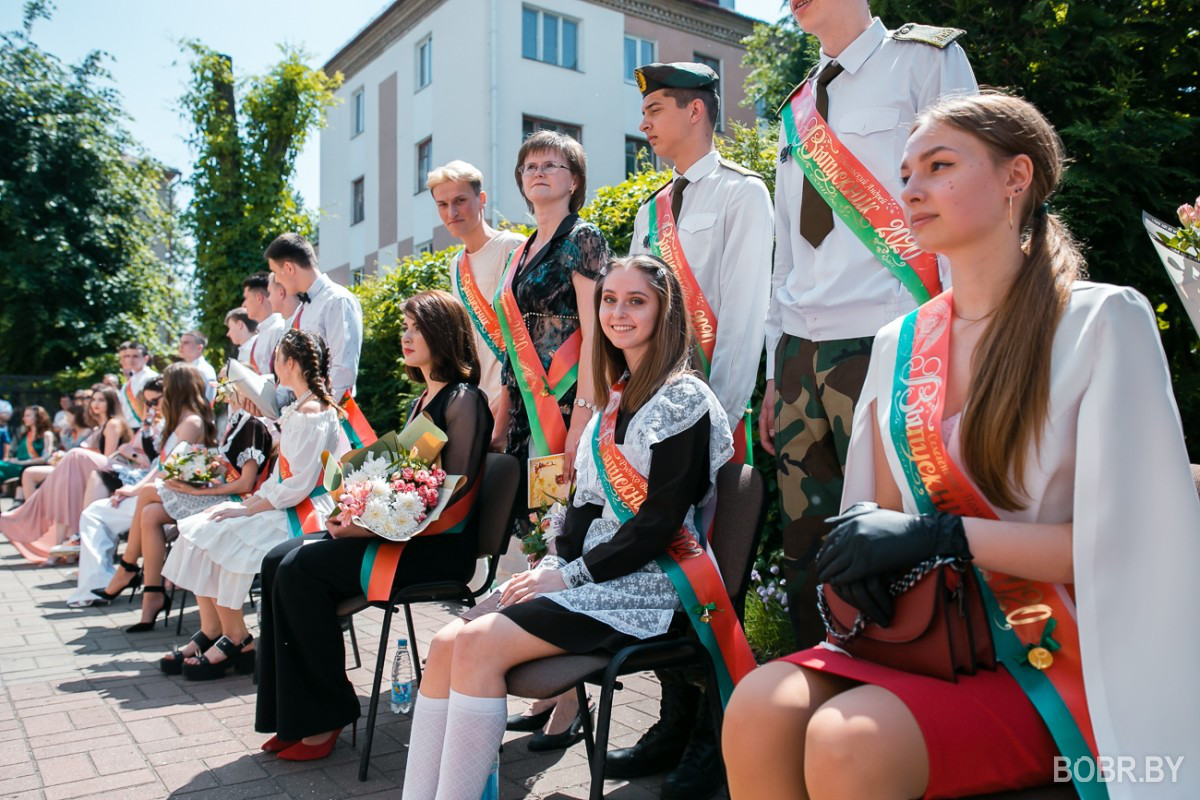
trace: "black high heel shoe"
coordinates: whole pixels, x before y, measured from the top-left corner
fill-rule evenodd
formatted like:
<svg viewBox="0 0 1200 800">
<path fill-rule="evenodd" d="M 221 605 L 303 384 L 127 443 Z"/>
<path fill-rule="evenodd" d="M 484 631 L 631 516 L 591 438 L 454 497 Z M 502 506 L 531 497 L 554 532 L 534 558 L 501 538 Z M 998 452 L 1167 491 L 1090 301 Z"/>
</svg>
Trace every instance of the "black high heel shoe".
<svg viewBox="0 0 1200 800">
<path fill-rule="evenodd" d="M 125 633 L 139 633 L 152 631 L 156 625 L 159 614 L 164 614 L 164 627 L 166 626 L 169 616 L 172 604 L 172 597 L 165 592 L 164 588 L 161 584 L 156 586 L 144 585 L 142 588 L 144 595 L 155 594 L 164 594 L 164 601 L 163 606 L 155 612 L 152 618 L 149 622 L 139 622 L 125 629 Z"/>
<path fill-rule="evenodd" d="M 216 640 L 210 638 L 201 631 L 197 631 L 188 642 L 197 644 L 197 652 L 193 654 L 184 654 L 181 649 L 176 646 L 168 657 L 159 658 L 159 666 L 162 672 L 168 675 L 180 675 L 186 658 L 202 654 L 212 647 Z"/>
<path fill-rule="evenodd" d="M 123 559 L 119 559 L 119 564 L 125 571 L 133 574 L 133 576 L 127 584 L 115 593 L 110 593 L 103 589 L 93 589 L 92 593 L 109 604 L 127 590 L 135 590 L 142 585 L 143 579 L 143 574 L 140 568 L 135 564 L 131 564 Z"/>
<path fill-rule="evenodd" d="M 506 726 L 506 731 L 536 731 L 542 729 L 548 721 L 554 710 L 554 705 L 544 711 L 534 715 L 518 714 L 509 715 L 507 719 Z"/>
<path fill-rule="evenodd" d="M 534 752 L 545 752 L 566 749 L 582 739 L 583 733 L 584 713 L 591 715 L 593 708 L 590 702 L 586 709 L 580 709 L 575 718 L 564 732 L 553 734 L 548 734 L 542 731 L 536 732 L 527 745 L 528 750 Z"/>
<path fill-rule="evenodd" d="M 233 667 L 237 675 L 251 674 L 255 667 L 255 650 L 245 651 L 244 648 L 248 647 L 255 639 L 250 633 L 246 637 L 240 644 L 236 644 L 226 636 L 221 636 L 213 645 L 227 658 L 217 663 L 210 662 L 204 653 L 199 654 L 197 664 L 183 663 L 182 673 L 185 680 L 194 681 L 202 681 L 218 679 L 224 677 L 229 668 Z"/>
</svg>

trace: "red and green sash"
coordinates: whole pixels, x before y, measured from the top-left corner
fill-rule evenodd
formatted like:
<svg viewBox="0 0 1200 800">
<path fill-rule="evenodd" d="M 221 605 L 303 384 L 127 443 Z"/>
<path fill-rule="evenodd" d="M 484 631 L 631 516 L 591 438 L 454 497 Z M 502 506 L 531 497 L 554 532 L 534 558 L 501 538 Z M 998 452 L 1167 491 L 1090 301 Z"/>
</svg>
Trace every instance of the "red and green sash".
<svg viewBox="0 0 1200 800">
<path fill-rule="evenodd" d="M 496 312 L 481 290 L 474 276 L 469 263 L 468 254 L 464 248 L 458 260 L 456 268 L 456 288 L 460 300 L 467 310 L 474 326 L 498 361 L 503 361 L 505 344 L 504 336 Z"/>
<path fill-rule="evenodd" d="M 142 416 L 139 412 L 139 403 L 137 395 L 132 391 L 132 377 L 126 383 L 123 389 L 124 394 L 135 424 L 134 427 L 140 426 L 143 421 Z"/>
<path fill-rule="evenodd" d="M 901 283 L 920 304 L 942 291 L 936 255 L 923 251 L 916 245 L 900 204 L 839 139 L 816 109 L 812 80 L 807 80 L 785 105 L 782 121 L 790 150 L 809 181 L 839 217 L 871 252 Z"/>
<path fill-rule="evenodd" d="M 320 532 L 325 528 L 322 521 L 312 502 L 313 499 L 327 493 L 319 473 L 317 484 L 312 491 L 295 506 L 286 510 L 289 526 L 289 536 L 293 538 L 308 534 Z M 279 457 L 279 482 L 292 477 L 290 466 L 286 458 L 280 452 Z M 328 453 L 324 453 L 323 459 L 328 457 Z"/>
<path fill-rule="evenodd" d="M 250 365 L 255 372 L 262 374 L 258 367 L 256 361 L 253 350 L 255 349 L 252 347 L 250 355 Z"/>
<path fill-rule="evenodd" d="M 364 553 L 360 571 L 360 584 L 369 602 L 385 602 L 390 600 L 399 562 L 407 542 L 382 541 L 377 537 L 371 541 Z M 474 485 L 461 497 L 443 510 L 442 514 L 424 530 L 412 538 L 443 534 L 458 533 L 463 530 L 473 510 L 482 482 L 482 473 L 476 477 Z"/>
<path fill-rule="evenodd" d="M 1098 754 L 1085 698 L 1077 620 L 1070 586 L 1028 580 L 979 569 L 997 655 L 1034 705 L 1050 731 L 1062 755 L 1072 760 Z M 920 514 L 944 511 L 968 517 L 997 520 L 995 511 L 951 459 L 941 436 L 949 362 L 953 293 L 948 290 L 905 317 L 900 334 L 891 399 L 889 433 Z M 1108 797 L 1104 782 L 1075 783 L 1079 796 L 1088 800 Z"/>
<path fill-rule="evenodd" d="M 292 327 L 293 330 L 300 330 L 300 325 L 305 303 L 301 302 L 294 317 Z"/>
<path fill-rule="evenodd" d="M 664 261 L 673 270 L 682 287 L 686 309 L 697 338 L 697 354 L 705 376 L 711 378 L 711 366 L 717 335 L 718 319 L 702 291 L 683 250 L 671 209 L 671 198 L 674 186 L 673 182 L 664 189 L 651 197 L 648 208 L 649 241 L 652 254 Z M 753 464 L 751 429 L 751 411 L 748 407 L 743 415 L 743 425 L 735 435 L 735 440 L 740 440 L 741 446 L 735 456 L 737 463 Z"/>
<path fill-rule="evenodd" d="M 348 389 L 344 395 L 340 404 L 341 408 L 346 412 L 346 416 L 340 420 L 342 428 L 353 449 L 360 449 L 375 443 L 379 439 Z"/>
<path fill-rule="evenodd" d="M 713 660 L 723 705 L 727 703 L 735 685 L 757 665 L 722 579 L 713 561 L 685 528 L 681 528 L 664 556 L 655 560 L 671 581 L 698 637 Z M 648 489 L 647 479 L 630 464 L 615 442 L 615 430 L 618 407 L 626 384 L 623 379 L 612 388 L 608 404 L 596 427 L 593 439 L 593 457 L 609 503 L 619 519 L 624 522 L 633 517 L 647 497 Z"/>
<path fill-rule="evenodd" d="M 576 384 L 582 341 L 582 333 L 578 328 L 555 352 L 548 371 L 543 367 L 518 305 L 512 287 L 515 274 L 522 262 L 531 239 L 527 239 L 511 253 L 494 302 L 498 320 L 504 339 L 506 352 L 523 401 L 531 432 L 530 455 L 540 457 L 559 454 L 565 451 L 567 428 L 557 402 Z"/>
</svg>

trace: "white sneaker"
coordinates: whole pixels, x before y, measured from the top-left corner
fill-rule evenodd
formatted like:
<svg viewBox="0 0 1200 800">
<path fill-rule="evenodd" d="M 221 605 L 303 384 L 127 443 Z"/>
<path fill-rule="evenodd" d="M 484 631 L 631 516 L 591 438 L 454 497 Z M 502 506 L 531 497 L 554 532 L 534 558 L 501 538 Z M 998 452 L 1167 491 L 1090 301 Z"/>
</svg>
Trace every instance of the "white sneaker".
<svg viewBox="0 0 1200 800">
<path fill-rule="evenodd" d="M 56 545 L 49 550 L 49 554 L 58 556 L 67 555 L 78 555 L 81 549 L 80 543 L 78 539 L 71 539 L 66 542 Z"/>
</svg>

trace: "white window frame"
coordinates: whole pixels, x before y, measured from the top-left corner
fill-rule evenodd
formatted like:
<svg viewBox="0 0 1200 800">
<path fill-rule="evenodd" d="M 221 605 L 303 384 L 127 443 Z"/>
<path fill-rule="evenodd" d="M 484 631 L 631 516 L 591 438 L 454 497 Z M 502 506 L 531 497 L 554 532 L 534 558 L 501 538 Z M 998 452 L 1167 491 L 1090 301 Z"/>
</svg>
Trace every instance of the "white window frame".
<svg viewBox="0 0 1200 800">
<path fill-rule="evenodd" d="M 351 226 L 359 224 L 365 220 L 365 176 L 360 176 L 352 180 L 351 215 Z M 357 195 L 358 187 L 362 186 L 361 205 Z M 362 214 L 356 218 L 356 214 L 361 209 Z"/>
<path fill-rule="evenodd" d="M 638 66 L 656 62 L 658 50 L 656 41 L 626 33 L 624 37 L 622 55 L 623 61 L 625 56 L 624 43 L 631 40 L 635 43 L 635 59 L 638 63 L 634 65 L 634 70 Z M 625 83 L 636 85 L 636 76 L 630 71 L 625 76 Z M 648 60 L 644 53 L 644 49 L 647 44 L 650 49 L 650 55 Z M 623 69 L 628 65 L 623 64 Z"/>
<path fill-rule="evenodd" d="M 351 104 L 351 139 L 355 138 L 365 131 L 365 87 L 361 86 L 352 93 Z"/>
<path fill-rule="evenodd" d="M 694 50 L 693 55 L 693 61 L 697 63 L 704 63 L 707 61 L 715 62 L 717 66 L 715 70 L 718 74 L 718 78 L 716 94 L 720 102 L 720 107 L 715 127 L 718 132 L 723 131 L 724 102 L 723 93 L 724 82 L 723 75 L 723 59 L 705 54 Z"/>
<path fill-rule="evenodd" d="M 415 49 L 416 59 L 414 74 L 416 87 L 415 91 L 418 92 L 432 84 L 433 74 L 432 45 L 432 34 L 428 34 L 417 44 Z M 423 84 L 421 78 L 425 79 Z"/>
<path fill-rule="evenodd" d="M 414 251 L 414 256 L 419 256 L 423 254 L 433 254 L 433 243 L 431 239 L 415 246 Z"/>
<path fill-rule="evenodd" d="M 530 135 L 541 130 L 551 130 L 566 134 L 582 144 L 583 126 L 580 124 L 551 119 L 529 114 L 522 114 L 522 141 Z M 534 129 L 527 135 L 524 131 L 526 123 L 530 123 Z M 578 132 L 578 136 L 576 136 L 563 128 L 571 128 Z"/>
<path fill-rule="evenodd" d="M 433 138 L 432 135 L 424 138 L 417 142 L 414 148 L 416 186 L 415 195 L 427 190 L 426 182 L 428 174 L 433 168 L 432 142 Z M 421 148 L 427 144 L 429 148 L 429 154 L 428 163 L 425 168 L 422 168 Z"/>
<path fill-rule="evenodd" d="M 522 34 L 522 57 L 528 59 L 570 70 L 582 72 L 581 34 L 582 20 L 556 11 L 547 10 L 533 5 L 521 4 L 522 14 L 521 22 Z M 524 53 L 524 20 L 526 11 L 537 14 L 535 50 L 538 54 L 532 58 Z M 544 39 L 545 21 L 547 17 L 555 18 L 557 33 L 557 60 L 548 60 L 544 57 L 545 45 Z M 563 38 L 564 22 L 574 24 L 575 34 L 575 64 L 571 67 L 563 63 Z"/>
<path fill-rule="evenodd" d="M 654 152 L 647 139 L 635 136 L 627 136 L 625 138 L 625 146 L 627 149 L 629 145 L 635 143 L 639 146 L 639 151 L 644 145 L 644 149 L 648 151 L 650 156 L 650 168 L 657 170 L 659 167 L 658 157 Z M 631 173 L 626 170 L 626 179 L 638 172 Z M 626 151 L 624 155 L 627 160 L 628 156 Z M 635 156 L 635 165 L 637 160 Z"/>
<path fill-rule="evenodd" d="M 362 284 L 365 278 L 365 271 L 363 265 L 350 267 L 349 286 L 356 286 Z"/>
</svg>

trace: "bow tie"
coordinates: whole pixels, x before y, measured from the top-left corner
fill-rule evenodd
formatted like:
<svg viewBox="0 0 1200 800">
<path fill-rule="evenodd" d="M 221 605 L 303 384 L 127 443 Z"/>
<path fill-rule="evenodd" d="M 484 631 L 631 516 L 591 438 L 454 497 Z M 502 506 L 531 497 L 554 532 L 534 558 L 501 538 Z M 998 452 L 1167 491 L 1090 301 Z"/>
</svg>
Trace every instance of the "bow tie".
<svg viewBox="0 0 1200 800">
<path fill-rule="evenodd" d="M 311 298 L 307 292 L 298 292 L 297 296 L 301 303 L 311 303 Z"/>
</svg>

